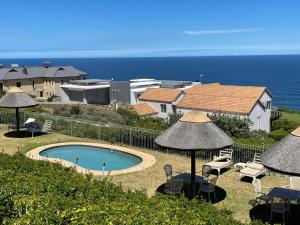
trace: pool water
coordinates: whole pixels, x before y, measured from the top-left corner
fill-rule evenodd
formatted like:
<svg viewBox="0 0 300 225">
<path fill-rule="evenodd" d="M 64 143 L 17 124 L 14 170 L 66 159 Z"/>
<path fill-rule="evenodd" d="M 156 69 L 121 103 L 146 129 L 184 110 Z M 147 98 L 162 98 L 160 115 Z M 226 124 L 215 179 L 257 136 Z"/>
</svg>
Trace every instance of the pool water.
<svg viewBox="0 0 300 225">
<path fill-rule="evenodd" d="M 141 163 L 142 159 L 136 156 L 129 154 L 116 150 L 107 149 L 98 147 L 91 146 L 73 145 L 68 145 L 66 146 L 61 146 L 50 148 L 40 152 L 40 155 L 45 157 L 62 159 L 76 164 L 81 167 L 92 170 L 103 170 L 103 164 L 105 163 L 104 171 L 126 169 L 132 167 Z"/>
</svg>

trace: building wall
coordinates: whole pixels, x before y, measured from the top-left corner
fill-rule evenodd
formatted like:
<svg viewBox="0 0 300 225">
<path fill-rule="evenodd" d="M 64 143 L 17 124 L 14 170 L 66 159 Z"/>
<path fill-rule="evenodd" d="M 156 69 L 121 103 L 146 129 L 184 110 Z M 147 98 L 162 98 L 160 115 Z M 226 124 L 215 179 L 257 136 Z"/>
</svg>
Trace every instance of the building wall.
<svg viewBox="0 0 300 225">
<path fill-rule="evenodd" d="M 145 101 L 141 101 L 141 100 L 138 102 L 143 103 L 147 103 L 154 107 L 158 112 L 158 114 L 156 116 L 163 118 L 167 118 L 169 113 L 173 113 L 172 104 L 170 103 L 161 103 L 155 102 Z M 166 106 L 166 113 L 161 112 L 161 104 L 165 104 Z"/>
<path fill-rule="evenodd" d="M 130 82 L 128 81 L 113 81 L 111 82 L 110 93 L 110 103 L 116 102 L 129 103 L 130 103 L 131 99 L 130 98 Z"/>
<path fill-rule="evenodd" d="M 110 88 L 100 88 L 102 89 L 98 89 L 88 90 L 84 91 L 85 103 L 90 104 L 103 104 L 105 105 L 110 103 L 109 100 Z"/>
<path fill-rule="evenodd" d="M 57 96 L 61 93 L 60 88 L 62 81 L 65 83 L 69 82 L 72 80 L 82 79 L 85 76 L 80 76 L 82 77 L 59 78 L 36 78 L 30 79 L 10 80 L 2 81 L 3 85 L 3 90 L 6 91 L 13 87 L 16 87 L 18 82 L 22 83 L 21 84 L 21 88 L 27 93 L 41 99 L 46 99 L 54 95 Z M 42 96 L 41 98 L 41 94 L 42 92 Z"/>
<path fill-rule="evenodd" d="M 253 123 L 252 127 L 251 125 L 251 130 L 264 130 L 268 132 L 270 132 L 271 128 L 271 119 L 270 121 L 271 115 L 271 107 L 268 109 L 257 103 L 251 112 L 249 116 L 250 119 Z M 260 100 L 260 102 L 264 105 L 266 105 L 266 102 L 272 100 L 271 96 L 266 93 L 268 92 L 265 92 L 262 96 Z"/>
</svg>

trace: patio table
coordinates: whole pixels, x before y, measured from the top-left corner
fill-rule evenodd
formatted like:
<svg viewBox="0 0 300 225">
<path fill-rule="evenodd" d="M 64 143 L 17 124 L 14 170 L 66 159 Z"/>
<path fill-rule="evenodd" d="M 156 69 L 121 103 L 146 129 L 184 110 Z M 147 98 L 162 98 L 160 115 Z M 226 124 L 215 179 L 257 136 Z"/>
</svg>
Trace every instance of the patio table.
<svg viewBox="0 0 300 225">
<path fill-rule="evenodd" d="M 182 180 L 184 183 L 191 184 L 191 174 L 189 173 L 181 173 L 177 175 L 172 177 L 172 179 L 178 180 Z M 196 176 L 196 182 L 199 183 L 203 183 L 205 181 L 203 177 L 201 176 Z"/>
<path fill-rule="evenodd" d="M 300 191 L 298 190 L 289 189 L 278 187 L 274 187 L 269 193 L 268 195 L 271 197 L 278 197 L 291 201 L 299 201 L 300 199 Z"/>
</svg>

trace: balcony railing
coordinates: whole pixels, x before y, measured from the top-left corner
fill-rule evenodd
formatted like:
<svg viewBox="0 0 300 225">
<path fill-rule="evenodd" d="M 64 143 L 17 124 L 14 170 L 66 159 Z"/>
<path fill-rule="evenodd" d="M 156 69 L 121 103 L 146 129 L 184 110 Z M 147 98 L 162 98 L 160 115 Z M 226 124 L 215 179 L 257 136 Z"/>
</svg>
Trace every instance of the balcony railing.
<svg viewBox="0 0 300 225">
<path fill-rule="evenodd" d="M 274 107 L 273 109 L 272 107 L 271 116 L 271 121 L 272 121 L 279 119 L 282 115 L 282 111 L 281 113 L 280 109 Z"/>
</svg>

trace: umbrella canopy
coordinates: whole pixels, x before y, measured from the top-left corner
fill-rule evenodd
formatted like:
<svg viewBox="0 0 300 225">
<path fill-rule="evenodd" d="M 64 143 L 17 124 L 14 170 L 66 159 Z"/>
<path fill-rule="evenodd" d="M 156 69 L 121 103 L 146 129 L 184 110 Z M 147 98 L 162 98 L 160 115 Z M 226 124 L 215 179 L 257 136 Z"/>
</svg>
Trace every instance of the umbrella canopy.
<svg viewBox="0 0 300 225">
<path fill-rule="evenodd" d="M 18 132 L 19 130 L 19 108 L 31 107 L 34 106 L 38 105 L 38 102 L 32 98 L 27 94 L 20 88 L 14 87 L 15 88 L 11 88 L 0 100 L 0 108 L 15 108 L 16 110 L 16 126 Z"/>
<path fill-rule="evenodd" d="M 185 150 L 215 150 L 224 148 L 232 145 L 233 143 L 232 139 L 222 130 L 213 123 L 211 121 L 206 115 L 200 112 L 196 111 L 191 111 L 180 118 L 180 120 L 155 139 L 155 141 L 158 145 L 170 148 Z"/>
<path fill-rule="evenodd" d="M 3 108 L 19 108 L 30 107 L 38 105 L 38 102 L 31 97 L 20 88 L 14 87 L 15 88 L 11 88 L 0 100 L 0 107 Z"/>
<path fill-rule="evenodd" d="M 231 146 L 233 143 L 232 139 L 223 131 L 218 127 L 204 114 L 198 111 L 190 111 L 182 117 L 172 126 L 155 139 L 156 143 L 161 146 L 176 149 L 187 150 L 191 152 L 191 184 L 192 188 L 191 194 L 191 198 L 193 198 L 195 194 L 196 185 L 195 180 L 195 152 L 198 150 L 216 150 L 225 148 Z"/>
<path fill-rule="evenodd" d="M 299 164 L 300 158 L 300 127 L 299 127 L 293 131 L 288 135 L 270 148 L 261 155 L 261 161 L 264 166 L 269 169 L 283 174 L 295 176 L 300 176 L 300 162 Z"/>
</svg>

